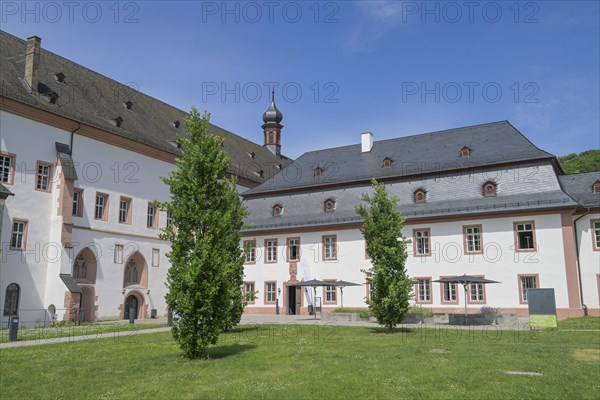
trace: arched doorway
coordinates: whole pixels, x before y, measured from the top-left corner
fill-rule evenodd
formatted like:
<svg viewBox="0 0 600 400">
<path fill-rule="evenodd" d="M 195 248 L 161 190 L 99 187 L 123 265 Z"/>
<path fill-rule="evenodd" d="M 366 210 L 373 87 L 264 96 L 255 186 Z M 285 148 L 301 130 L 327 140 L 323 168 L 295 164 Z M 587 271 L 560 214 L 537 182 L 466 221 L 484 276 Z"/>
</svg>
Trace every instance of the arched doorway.
<svg viewBox="0 0 600 400">
<path fill-rule="evenodd" d="M 139 305 L 138 298 L 134 295 L 130 295 L 126 298 L 124 306 L 125 307 L 124 312 L 124 319 L 128 320 L 129 319 L 130 319 L 131 314 L 129 313 L 134 312 L 134 319 L 138 319 L 139 312 L 140 303 Z"/>
<path fill-rule="evenodd" d="M 6 316 L 18 315 L 20 292 L 20 287 L 15 283 L 10 283 L 7 287 L 5 293 L 3 315 Z"/>
<path fill-rule="evenodd" d="M 81 308 L 83 312 L 82 320 L 85 322 L 91 322 L 95 320 L 95 295 L 93 287 L 85 286 L 81 286 L 82 292 L 81 304 Z"/>
</svg>

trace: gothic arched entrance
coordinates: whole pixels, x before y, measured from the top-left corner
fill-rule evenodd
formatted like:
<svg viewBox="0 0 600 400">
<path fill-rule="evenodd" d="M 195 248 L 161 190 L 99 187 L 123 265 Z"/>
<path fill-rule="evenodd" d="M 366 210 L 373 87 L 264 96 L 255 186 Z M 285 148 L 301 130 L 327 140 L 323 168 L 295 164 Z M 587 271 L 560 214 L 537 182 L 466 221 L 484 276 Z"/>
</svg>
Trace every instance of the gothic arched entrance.
<svg viewBox="0 0 600 400">
<path fill-rule="evenodd" d="M 135 295 L 129 295 L 126 299 L 124 306 L 125 306 L 124 313 L 124 319 L 128 320 L 129 318 L 130 320 L 130 312 L 134 312 L 134 319 L 138 319 L 138 315 L 139 315 L 138 311 L 140 305 L 138 299 Z"/>
</svg>

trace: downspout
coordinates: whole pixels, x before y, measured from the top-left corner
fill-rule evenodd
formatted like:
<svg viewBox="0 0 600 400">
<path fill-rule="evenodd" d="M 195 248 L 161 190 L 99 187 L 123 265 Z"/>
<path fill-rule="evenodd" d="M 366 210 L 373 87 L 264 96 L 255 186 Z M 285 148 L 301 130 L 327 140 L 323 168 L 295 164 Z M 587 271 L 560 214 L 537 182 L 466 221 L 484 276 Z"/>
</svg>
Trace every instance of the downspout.
<svg viewBox="0 0 600 400">
<path fill-rule="evenodd" d="M 81 124 L 78 124 L 78 126 L 75 130 L 71 132 L 70 143 L 70 147 L 71 155 L 73 155 L 73 143 L 74 133 L 78 131 L 81 127 Z"/>
<path fill-rule="evenodd" d="M 588 309 L 584 302 L 584 298 L 583 293 L 581 272 L 580 261 L 580 255 L 578 239 L 577 225 L 577 221 L 589 214 L 591 210 L 588 206 L 586 213 L 575 219 L 573 223 L 576 258 L 578 273 L 579 286 L 580 292 L 580 298 L 585 317 L 588 316 Z"/>
</svg>

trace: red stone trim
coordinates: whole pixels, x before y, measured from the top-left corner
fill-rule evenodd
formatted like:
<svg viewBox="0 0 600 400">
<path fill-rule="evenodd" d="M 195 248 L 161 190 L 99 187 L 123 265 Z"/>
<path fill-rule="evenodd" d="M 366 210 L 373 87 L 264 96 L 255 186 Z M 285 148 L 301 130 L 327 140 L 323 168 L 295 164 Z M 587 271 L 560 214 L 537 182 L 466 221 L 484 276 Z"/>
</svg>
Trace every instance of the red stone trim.
<svg viewBox="0 0 600 400">
<path fill-rule="evenodd" d="M 470 284 L 466 287 L 468 287 L 467 294 L 467 304 L 486 304 L 487 302 L 486 284 L 482 284 L 483 290 L 483 300 L 481 301 L 472 301 L 471 298 L 471 284 Z M 485 278 L 485 275 L 472 275 L 479 278 Z"/>
<path fill-rule="evenodd" d="M 286 238 L 286 262 L 296 262 L 300 261 L 301 257 L 301 237 L 297 236 L 299 237 L 290 237 Z M 289 246 L 290 240 L 298 240 L 298 258 L 296 259 L 291 259 L 290 256 L 290 244 Z"/>
<path fill-rule="evenodd" d="M 460 296 L 459 290 L 461 290 L 460 286 L 463 286 L 456 283 L 454 284 L 456 288 L 456 300 L 454 301 L 445 301 L 444 298 L 444 283 L 440 283 L 440 303 L 444 305 L 450 305 L 454 304 L 458 305 Z M 452 278 L 456 276 L 454 275 L 450 275 L 452 276 L 440 276 L 440 279 L 447 278 Z"/>
<path fill-rule="evenodd" d="M 428 257 L 432 255 L 431 251 L 432 249 L 431 233 L 431 229 L 429 228 L 416 228 L 418 229 L 413 229 L 413 256 L 416 257 Z M 427 238 L 428 242 L 428 252 L 423 254 L 418 254 L 417 251 L 417 240 L 416 233 L 418 232 L 422 232 L 427 230 L 428 234 Z"/>
<path fill-rule="evenodd" d="M 513 221 L 514 245 L 514 252 L 537 252 L 538 247 L 537 243 L 535 221 L 533 220 L 527 220 L 523 221 Z M 518 224 L 532 224 L 532 233 L 534 245 L 534 249 L 519 249 L 519 243 L 517 229 Z"/>
<path fill-rule="evenodd" d="M 79 217 L 83 217 L 84 197 L 84 189 L 82 188 L 74 188 L 72 193 L 79 193 L 78 205 L 77 214 L 73 216 Z M 71 215 L 72 213 L 72 203 L 71 205 Z"/>
<path fill-rule="evenodd" d="M 9 172 L 8 181 L 6 182 L 1 182 L 5 185 L 14 185 L 14 179 L 16 168 L 16 154 L 0 150 L 0 155 L 5 156 L 7 156 L 11 158 L 11 160 L 9 168 Z"/>
<path fill-rule="evenodd" d="M 432 277 L 430 276 L 420 276 L 418 277 L 413 277 L 413 279 L 416 283 L 414 284 L 415 298 L 415 303 L 418 304 L 432 304 L 433 302 L 433 296 Z M 429 291 L 430 297 L 429 301 L 421 301 L 419 298 L 419 281 L 421 280 L 429 280 Z"/>
<path fill-rule="evenodd" d="M 539 278 L 539 274 L 519 274 L 517 275 L 518 279 L 519 299 L 519 303 L 522 304 L 528 304 L 528 301 L 524 301 L 523 298 L 523 290 L 522 285 L 521 278 L 526 277 L 535 277 L 536 279 L 536 288 L 540 288 L 541 287 Z"/>
<path fill-rule="evenodd" d="M 255 295 L 256 293 L 256 285 L 255 281 L 244 281 L 242 291 L 244 301 L 246 298 L 247 293 L 246 290 L 246 284 L 247 284 L 251 283 L 252 285 L 253 283 Z M 256 304 L 255 303 L 255 301 L 256 297 L 254 297 L 250 302 L 250 300 L 246 303 L 250 305 Z"/>
<path fill-rule="evenodd" d="M 591 219 L 590 222 L 591 233 L 592 241 L 592 247 L 593 251 L 600 251 L 600 247 L 597 246 L 597 239 L 594 227 L 595 222 L 596 223 L 600 223 L 600 219 Z"/>
<path fill-rule="evenodd" d="M 336 234 L 332 234 L 334 235 L 323 235 L 322 238 L 322 260 L 325 261 L 338 261 L 339 247 Z M 334 238 L 335 240 L 335 257 L 333 258 L 327 258 L 326 255 L 326 251 L 325 240 L 328 238 Z"/>
<path fill-rule="evenodd" d="M 569 307 L 574 309 L 581 308 L 581 290 L 579 282 L 579 273 L 577 265 L 577 258 L 572 213 L 564 212 L 561 215 L 561 222 L 563 249 L 568 297 L 569 301 Z"/>
<path fill-rule="evenodd" d="M 34 190 L 39 192 L 50 193 L 52 192 L 53 183 L 55 179 L 54 174 L 55 169 L 53 163 L 39 160 L 37 160 L 36 163 L 34 177 Z M 49 171 L 48 172 L 48 185 L 46 189 L 38 189 L 37 186 L 39 166 L 47 166 Z"/>
<path fill-rule="evenodd" d="M 483 231 L 482 224 L 477 224 L 475 225 L 463 225 L 463 238 L 464 250 L 464 254 L 477 255 L 483 254 L 484 243 L 483 242 Z M 480 232 L 480 251 L 469 251 L 468 248 L 467 232 L 466 232 L 468 228 L 479 228 Z"/>
<path fill-rule="evenodd" d="M 279 253 L 278 239 L 276 238 L 268 238 L 264 240 L 264 249 L 265 258 L 264 263 L 267 264 L 273 264 L 278 262 L 278 251 Z M 275 259 L 273 260 L 269 260 L 269 253 L 268 249 L 267 242 L 275 242 Z"/>
<path fill-rule="evenodd" d="M 28 221 L 27 219 L 18 218 L 14 218 L 11 220 L 10 231 L 9 243 L 9 247 L 11 250 L 20 251 L 25 251 L 27 248 L 28 224 L 29 226 Z M 12 246 L 13 225 L 15 222 L 19 222 L 24 223 L 22 243 L 21 248 L 16 248 Z"/>
<path fill-rule="evenodd" d="M 267 284 L 272 283 L 276 284 L 275 285 L 274 294 L 275 292 L 275 296 L 277 299 L 277 281 L 265 281 L 264 284 L 264 304 L 276 304 L 276 301 L 268 301 L 267 298 Z"/>
<path fill-rule="evenodd" d="M 257 253 L 256 239 L 251 239 L 249 240 L 244 240 L 243 242 L 244 262 L 245 265 L 256 265 Z M 250 262 L 246 261 L 246 254 L 247 244 L 249 244 L 250 243 L 254 243 L 254 261 Z"/>
<path fill-rule="evenodd" d="M 322 290 L 323 292 L 323 304 L 336 305 L 337 305 L 337 301 L 338 297 L 337 287 L 334 286 L 335 294 L 335 301 L 327 301 L 327 297 L 326 295 L 327 293 L 326 286 L 323 286 Z M 323 282 L 332 283 L 336 281 L 336 279 L 323 279 Z"/>
<path fill-rule="evenodd" d="M 133 204 L 133 199 L 129 197 L 121 196 L 120 197 L 119 202 L 119 206 L 118 211 L 119 209 L 118 222 L 121 224 L 125 224 L 130 225 L 132 224 Z M 126 220 L 123 222 L 120 221 L 120 218 L 121 202 L 126 201 L 128 204 L 128 206 Z"/>
</svg>

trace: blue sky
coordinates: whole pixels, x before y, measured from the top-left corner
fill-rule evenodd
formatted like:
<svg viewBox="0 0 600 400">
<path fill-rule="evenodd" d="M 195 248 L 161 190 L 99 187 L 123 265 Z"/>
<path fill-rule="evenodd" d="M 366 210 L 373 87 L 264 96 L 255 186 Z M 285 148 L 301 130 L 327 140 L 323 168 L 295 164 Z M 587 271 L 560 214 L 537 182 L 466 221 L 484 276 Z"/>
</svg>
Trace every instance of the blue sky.
<svg viewBox="0 0 600 400">
<path fill-rule="evenodd" d="M 295 158 L 305 151 L 357 143 L 361 132 L 372 131 L 377 140 L 507 119 L 539 147 L 558 155 L 600 147 L 600 1 L 476 2 L 383 2 L 373 1 L 313 2 L 260 1 L 252 2 L 77 2 L 73 5 L 60 1 L 49 3 L 2 2 L 2 29 L 21 38 L 40 35 L 43 47 L 123 83 L 133 82 L 143 92 L 187 111 L 193 105 L 212 113 L 212 122 L 256 142 L 262 143 L 261 117 L 269 102 L 271 82 L 276 82 L 276 101 L 284 116 L 282 137 L 283 153 Z"/>
</svg>

